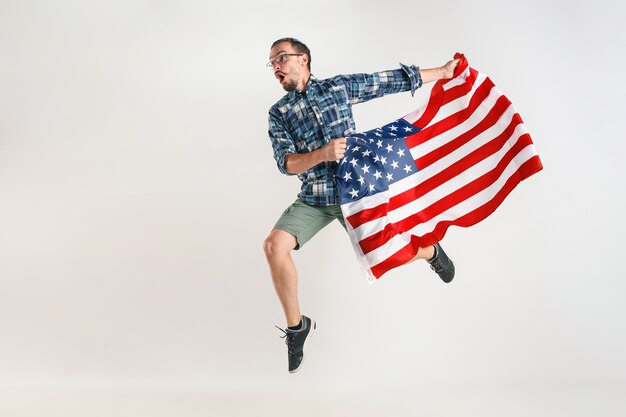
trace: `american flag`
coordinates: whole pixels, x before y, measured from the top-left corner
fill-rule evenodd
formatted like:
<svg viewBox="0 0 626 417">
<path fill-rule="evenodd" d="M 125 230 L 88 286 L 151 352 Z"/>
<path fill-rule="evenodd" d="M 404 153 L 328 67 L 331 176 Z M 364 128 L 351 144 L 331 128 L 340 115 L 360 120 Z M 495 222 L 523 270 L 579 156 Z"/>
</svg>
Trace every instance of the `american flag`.
<svg viewBox="0 0 626 417">
<path fill-rule="evenodd" d="M 438 81 L 433 87 L 428 101 L 416 111 L 380 128 L 348 136 L 346 153 L 340 162 L 336 175 L 342 212 L 359 262 L 367 278 L 372 281 L 415 257 L 419 247 L 426 247 L 441 240 L 450 225 L 467 227 L 477 223 L 493 212 L 518 183 L 542 169 L 541 161 L 521 118 L 509 100 L 498 90 L 487 76 L 470 67 L 463 54 L 455 54 L 460 60 L 452 79 Z"/>
</svg>

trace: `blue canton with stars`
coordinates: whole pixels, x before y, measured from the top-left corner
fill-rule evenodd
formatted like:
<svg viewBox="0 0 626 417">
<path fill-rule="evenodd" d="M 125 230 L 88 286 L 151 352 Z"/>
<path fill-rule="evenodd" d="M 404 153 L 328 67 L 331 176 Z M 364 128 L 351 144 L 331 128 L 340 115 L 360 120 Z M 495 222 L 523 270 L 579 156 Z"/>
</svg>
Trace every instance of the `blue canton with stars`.
<svg viewBox="0 0 626 417">
<path fill-rule="evenodd" d="M 341 204 L 352 202 L 364 197 L 388 190 L 389 185 L 417 172 L 417 168 L 404 139 L 420 131 L 421 130 L 403 119 L 399 119 L 382 127 L 362 133 L 354 134 L 348 137 L 346 142 L 347 146 L 346 152 L 337 169 L 336 177 Z"/>
</svg>

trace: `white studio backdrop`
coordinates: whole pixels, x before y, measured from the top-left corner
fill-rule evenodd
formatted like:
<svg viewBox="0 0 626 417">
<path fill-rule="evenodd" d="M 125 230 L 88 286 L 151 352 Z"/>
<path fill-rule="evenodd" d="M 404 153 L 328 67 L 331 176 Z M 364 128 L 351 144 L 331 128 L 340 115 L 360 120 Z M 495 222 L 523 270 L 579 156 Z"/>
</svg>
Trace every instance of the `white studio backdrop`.
<svg viewBox="0 0 626 417">
<path fill-rule="evenodd" d="M 171 415 L 166 406 L 160 414 L 142 407 L 161 396 L 115 397 L 118 389 L 177 392 L 176 402 L 188 413 L 232 415 L 281 415 L 280 403 L 310 399 L 305 415 L 365 413 L 381 409 L 408 416 L 412 405 L 433 415 L 518 415 L 566 415 L 602 410 L 605 416 L 626 410 L 625 274 L 621 266 L 626 206 L 623 118 L 626 91 L 619 78 L 626 62 L 622 52 L 626 37 L 621 25 L 622 6 L 616 1 L 482 1 L 466 2 L 352 1 L 276 2 L 127 1 L 0 1 L 0 350 L 0 411 L 4 415 L 78 415 L 80 410 L 51 392 L 90 392 L 74 398 L 133 404 L 116 415 Z M 272 41 L 283 36 L 296 36 L 312 49 L 312 73 L 319 78 L 397 68 L 399 62 L 428 68 L 443 65 L 456 51 L 465 53 L 471 66 L 489 75 L 520 112 L 543 160 L 544 170 L 519 185 L 493 216 L 473 228 L 449 230 L 444 246 L 458 266 L 453 284 L 443 285 L 423 262 L 394 270 L 370 287 L 361 275 L 347 237 L 335 222 L 294 255 L 300 274 L 301 309 L 318 320 L 319 328 L 304 367 L 296 376 L 286 372 L 286 349 L 273 325 L 285 325 L 262 252 L 262 243 L 280 214 L 297 196 L 299 180 L 278 173 L 267 136 L 267 109 L 285 93 L 265 66 Z M 371 129 L 410 112 L 427 98 L 430 84 L 411 97 L 407 92 L 354 106 L 358 130 Z M 187 397 L 180 392 L 201 392 L 208 400 Z M 26 405 L 35 391 L 42 401 Z"/>
</svg>

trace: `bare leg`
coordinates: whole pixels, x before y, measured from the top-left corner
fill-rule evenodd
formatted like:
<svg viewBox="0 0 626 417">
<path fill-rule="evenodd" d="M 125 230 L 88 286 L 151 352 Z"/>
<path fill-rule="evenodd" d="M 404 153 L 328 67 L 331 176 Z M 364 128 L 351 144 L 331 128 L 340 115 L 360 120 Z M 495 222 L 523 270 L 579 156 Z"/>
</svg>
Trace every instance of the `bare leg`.
<svg viewBox="0 0 626 417">
<path fill-rule="evenodd" d="M 407 262 L 408 263 L 421 259 L 430 260 L 434 255 L 435 251 L 434 246 L 429 246 L 425 248 L 420 247 L 417 254 L 414 258 Z"/>
<path fill-rule="evenodd" d="M 290 253 L 297 245 L 297 241 L 294 236 L 284 231 L 275 229 L 270 234 L 264 242 L 264 249 L 275 289 L 282 305 L 288 326 L 295 326 L 300 322 L 301 316 L 298 299 L 297 290 L 298 279 L 296 268 Z"/>
</svg>

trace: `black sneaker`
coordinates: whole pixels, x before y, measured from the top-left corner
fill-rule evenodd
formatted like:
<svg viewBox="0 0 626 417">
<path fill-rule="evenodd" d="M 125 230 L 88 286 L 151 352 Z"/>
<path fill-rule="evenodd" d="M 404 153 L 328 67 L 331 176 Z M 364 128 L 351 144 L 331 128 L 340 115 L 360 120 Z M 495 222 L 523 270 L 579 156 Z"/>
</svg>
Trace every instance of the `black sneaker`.
<svg viewBox="0 0 626 417">
<path fill-rule="evenodd" d="M 289 372 L 294 373 L 298 371 L 304 359 L 304 350 L 306 343 L 310 338 L 316 327 L 315 321 L 303 315 L 301 317 L 302 324 L 300 330 L 283 329 L 277 326 L 274 326 L 286 334 L 281 338 L 286 338 L 285 342 L 286 342 L 288 349 L 288 356 Z"/>
<path fill-rule="evenodd" d="M 452 261 L 447 255 L 439 243 L 434 244 L 435 253 L 432 259 L 427 262 L 430 264 L 431 269 L 433 269 L 446 284 L 453 280 L 455 273 L 455 269 L 454 265 Z"/>
</svg>

